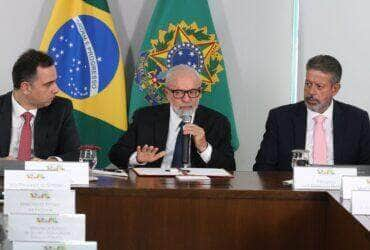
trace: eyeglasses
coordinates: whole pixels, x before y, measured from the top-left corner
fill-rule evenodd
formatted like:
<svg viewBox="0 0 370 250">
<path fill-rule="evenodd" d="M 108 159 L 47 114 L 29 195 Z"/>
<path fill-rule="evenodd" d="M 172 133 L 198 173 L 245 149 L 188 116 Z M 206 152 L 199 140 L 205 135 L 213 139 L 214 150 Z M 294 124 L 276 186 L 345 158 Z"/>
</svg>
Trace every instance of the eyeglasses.
<svg viewBox="0 0 370 250">
<path fill-rule="evenodd" d="M 179 99 L 183 98 L 185 95 L 186 94 L 187 94 L 189 98 L 195 98 L 199 97 L 199 96 L 201 92 L 201 88 L 196 89 L 184 90 L 175 89 L 175 90 L 167 88 L 165 88 L 172 92 L 174 98 Z"/>
</svg>

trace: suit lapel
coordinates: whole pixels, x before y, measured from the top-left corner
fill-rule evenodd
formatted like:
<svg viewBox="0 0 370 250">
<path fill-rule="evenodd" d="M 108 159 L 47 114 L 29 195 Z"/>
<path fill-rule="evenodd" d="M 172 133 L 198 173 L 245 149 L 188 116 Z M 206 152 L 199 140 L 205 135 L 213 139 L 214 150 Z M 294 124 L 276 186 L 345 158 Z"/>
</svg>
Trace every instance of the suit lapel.
<svg viewBox="0 0 370 250">
<path fill-rule="evenodd" d="M 0 110 L 0 153 L 2 157 L 8 156 L 9 152 L 10 142 L 11 137 L 12 117 L 12 107 L 11 98 L 12 92 L 9 92 L 4 96 L 3 103 Z"/>
<path fill-rule="evenodd" d="M 202 106 L 198 106 L 198 107 L 195 113 L 194 121 L 193 123 L 198 125 L 202 127 L 203 127 L 202 121 L 204 121 L 205 115 L 204 111 Z"/>
<path fill-rule="evenodd" d="M 304 102 L 299 102 L 301 103 L 298 103 L 294 110 L 294 115 L 292 120 L 294 135 L 294 142 L 293 149 L 305 149 L 306 131 L 306 123 L 307 111 Z"/>
<path fill-rule="evenodd" d="M 47 109 L 51 107 L 49 105 L 49 107 L 38 109 L 34 124 L 34 155 L 36 156 L 40 156 L 40 154 L 43 148 L 42 144 L 48 141 L 48 136 L 49 130 L 50 130 L 54 129 L 52 128 L 50 120 L 51 118 L 48 114 Z"/>
<path fill-rule="evenodd" d="M 334 163 L 340 161 L 342 157 L 343 147 L 343 136 L 345 133 L 346 127 L 346 123 L 345 118 L 343 114 L 343 111 L 337 102 L 333 100 L 334 101 L 333 114 L 333 141 L 334 159 Z"/>
<path fill-rule="evenodd" d="M 154 130 L 155 140 L 154 145 L 159 146 L 160 150 L 161 151 L 166 149 L 166 144 L 167 140 L 169 123 L 170 113 L 170 106 L 168 105 L 163 105 L 161 106 L 160 106 L 155 114 L 157 118 L 155 121 L 154 126 Z"/>
</svg>

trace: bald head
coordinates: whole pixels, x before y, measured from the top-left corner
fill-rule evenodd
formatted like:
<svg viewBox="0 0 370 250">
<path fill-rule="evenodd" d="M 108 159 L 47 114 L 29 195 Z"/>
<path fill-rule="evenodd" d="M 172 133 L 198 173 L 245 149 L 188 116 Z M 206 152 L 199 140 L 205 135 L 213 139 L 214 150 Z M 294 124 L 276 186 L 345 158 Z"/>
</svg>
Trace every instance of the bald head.
<svg viewBox="0 0 370 250">
<path fill-rule="evenodd" d="M 197 71 L 192 67 L 182 64 L 174 66 L 167 71 L 166 82 L 166 86 L 168 87 L 171 85 L 176 84 L 178 83 L 178 79 L 185 78 L 185 77 L 191 79 L 194 83 L 194 88 L 199 88 L 201 85 L 201 79 Z"/>
</svg>

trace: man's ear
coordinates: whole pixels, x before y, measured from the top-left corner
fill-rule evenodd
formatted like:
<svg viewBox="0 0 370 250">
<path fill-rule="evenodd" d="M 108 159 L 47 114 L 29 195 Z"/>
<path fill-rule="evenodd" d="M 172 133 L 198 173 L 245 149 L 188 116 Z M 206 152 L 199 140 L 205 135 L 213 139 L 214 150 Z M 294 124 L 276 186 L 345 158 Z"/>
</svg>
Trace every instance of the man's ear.
<svg viewBox="0 0 370 250">
<path fill-rule="evenodd" d="M 165 86 L 163 89 L 163 92 L 166 96 L 167 98 L 170 93 L 168 92 L 170 92 Z"/>
<path fill-rule="evenodd" d="M 341 84 L 339 83 L 335 83 L 335 85 L 334 83 L 332 87 L 333 95 L 334 97 L 339 91 L 341 87 Z"/>
<path fill-rule="evenodd" d="M 27 95 L 31 93 L 31 83 L 26 81 L 24 81 L 20 83 L 20 88 L 21 92 L 25 95 Z"/>
</svg>

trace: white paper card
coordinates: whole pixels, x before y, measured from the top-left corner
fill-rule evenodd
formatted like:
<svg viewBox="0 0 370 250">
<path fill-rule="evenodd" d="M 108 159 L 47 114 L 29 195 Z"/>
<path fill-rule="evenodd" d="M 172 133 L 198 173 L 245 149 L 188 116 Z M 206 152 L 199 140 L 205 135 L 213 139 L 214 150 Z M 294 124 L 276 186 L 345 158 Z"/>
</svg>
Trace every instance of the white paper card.
<svg viewBox="0 0 370 250">
<path fill-rule="evenodd" d="M 71 214 L 75 213 L 75 190 L 15 190 L 9 189 L 4 191 L 4 214 L 16 213 L 25 214 L 58 214 L 62 213 L 66 214 L 71 213 Z"/>
<path fill-rule="evenodd" d="M 370 215 L 370 191 L 356 190 L 354 191 L 352 191 L 352 213 L 356 215 Z"/>
<path fill-rule="evenodd" d="M 233 177 L 233 175 L 232 175 L 224 169 L 214 168 L 186 168 L 187 171 L 190 171 L 186 174 L 189 175 L 199 176 L 218 177 Z"/>
<path fill-rule="evenodd" d="M 172 176 L 181 175 L 181 172 L 176 168 L 172 168 L 167 171 L 165 169 L 159 168 L 134 168 L 133 170 L 140 176 Z"/>
<path fill-rule="evenodd" d="M 69 173 L 71 180 L 71 184 L 86 185 L 90 184 L 89 183 L 89 167 L 87 162 L 55 162 L 43 161 L 39 162 L 35 161 L 26 161 L 25 164 L 25 170 L 39 170 L 58 171 L 65 172 Z"/>
<path fill-rule="evenodd" d="M 50 171 L 34 171 L 12 170 L 4 170 L 4 189 L 42 189 L 53 190 L 57 189 L 62 190 L 69 190 L 71 185 L 71 180 L 69 176 L 66 172 Z"/>
<path fill-rule="evenodd" d="M 294 189 L 317 189 L 338 190 L 341 188 L 341 184 L 342 176 L 346 175 L 351 176 L 357 176 L 357 168 L 353 167 L 344 168 L 336 167 L 319 167 L 313 166 L 311 167 L 293 167 L 293 183 Z"/>
<path fill-rule="evenodd" d="M 341 197 L 344 199 L 351 199 L 352 191 L 355 190 L 370 190 L 370 176 L 344 176 L 343 175 L 342 180 Z"/>
<path fill-rule="evenodd" d="M 49 215 L 36 215 L 14 214 L 8 214 L 8 239 L 11 241 L 45 241 L 43 242 L 52 241 L 85 241 L 85 214 L 71 214 Z"/>
<path fill-rule="evenodd" d="M 176 180 L 183 182 L 198 182 L 204 184 L 209 184 L 211 180 L 209 177 L 205 176 L 199 176 L 183 175 L 178 175 L 180 176 L 176 176 Z"/>
<path fill-rule="evenodd" d="M 97 250 L 97 243 L 95 242 L 68 242 L 64 243 L 48 242 L 14 242 L 13 241 L 11 250 Z"/>
<path fill-rule="evenodd" d="M 128 174 L 124 171 L 122 170 L 121 172 L 120 170 L 114 171 L 110 171 L 94 169 L 93 171 L 92 169 L 92 173 L 97 176 L 103 176 L 120 177 L 128 177 Z"/>
</svg>

